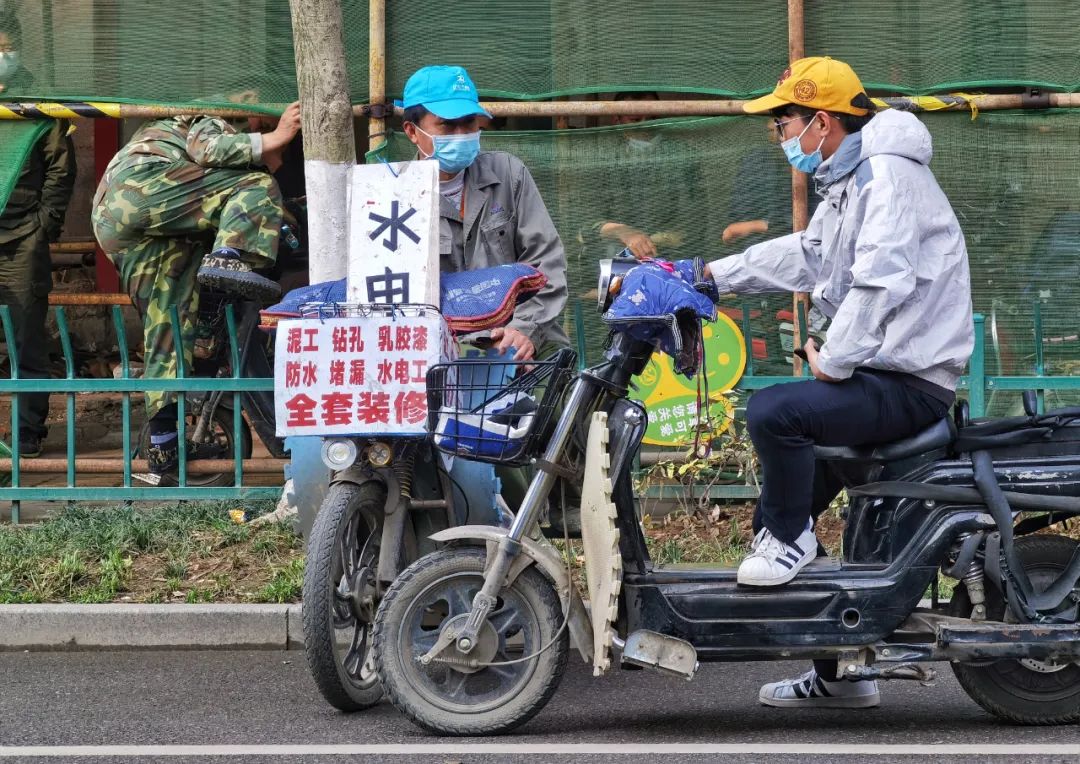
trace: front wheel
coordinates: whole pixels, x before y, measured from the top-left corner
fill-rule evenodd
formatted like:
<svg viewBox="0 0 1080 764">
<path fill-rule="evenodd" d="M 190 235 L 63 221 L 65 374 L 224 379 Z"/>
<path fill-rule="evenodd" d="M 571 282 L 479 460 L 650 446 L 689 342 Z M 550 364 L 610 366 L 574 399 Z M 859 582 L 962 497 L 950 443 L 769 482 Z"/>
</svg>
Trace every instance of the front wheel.
<svg viewBox="0 0 1080 764">
<path fill-rule="evenodd" d="M 380 482 L 369 482 L 362 485 L 343 483 L 333 485 L 322 503 L 310 534 L 302 592 L 305 653 L 314 680 L 321 694 L 333 706 L 343 711 L 358 711 L 377 704 L 383 695 L 372 662 L 370 637 L 377 601 L 376 576 L 380 530 L 379 520 L 384 512 L 386 489 Z"/>
<path fill-rule="evenodd" d="M 999 718 L 1016 723 L 1032 725 L 1068 724 L 1080 721 L 1080 664 L 1039 661 L 1032 659 L 1022 659 L 973 664 L 952 663 L 953 670 L 964 691 L 983 708 Z M 1044 590 L 1069 563 L 1076 549 L 1077 542 L 1066 537 L 1047 535 L 1033 535 L 1016 540 L 1016 551 L 1036 590 Z M 987 619 L 1002 621 L 1015 621 L 1000 593 L 993 586 L 987 586 Z M 951 614 L 967 618 L 972 610 L 965 588 L 957 587 L 951 606 Z"/>
<path fill-rule="evenodd" d="M 557 688 L 567 662 L 569 642 L 560 601 L 552 583 L 534 566 L 527 567 L 510 586 L 499 593 L 498 601 L 478 635 L 477 646 L 467 655 L 450 646 L 426 666 L 419 661 L 436 643 L 443 629 L 465 621 L 474 597 L 484 584 L 485 551 L 478 547 L 461 547 L 437 551 L 424 557 L 402 572 L 386 593 L 377 613 L 374 631 L 375 664 L 387 696 L 398 709 L 420 727 L 433 733 L 460 736 L 490 735 L 506 732 L 525 723 L 543 708 Z M 482 665 L 467 665 L 468 660 Z"/>
</svg>

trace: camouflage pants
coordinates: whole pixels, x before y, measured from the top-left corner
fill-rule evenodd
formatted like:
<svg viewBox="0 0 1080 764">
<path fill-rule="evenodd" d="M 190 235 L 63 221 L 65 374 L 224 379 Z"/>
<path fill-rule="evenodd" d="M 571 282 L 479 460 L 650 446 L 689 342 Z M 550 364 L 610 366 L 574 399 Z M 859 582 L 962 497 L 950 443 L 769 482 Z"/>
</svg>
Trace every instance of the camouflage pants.
<svg viewBox="0 0 1080 764">
<path fill-rule="evenodd" d="M 176 378 L 177 350 L 170 314 L 173 305 L 178 308 L 180 343 L 185 369 L 191 368 L 198 309 L 198 288 L 195 276 L 212 235 L 214 248 L 231 247 L 241 252 L 246 263 L 254 268 L 268 267 L 275 262 L 282 216 L 282 199 L 275 180 L 265 172 L 200 167 L 193 164 L 148 163 L 114 169 L 104 177 L 94 199 L 92 221 L 97 240 L 119 272 L 122 287 L 129 293 L 144 322 L 144 378 Z M 175 393 L 150 392 L 145 395 L 148 417 L 176 401 Z"/>
</svg>

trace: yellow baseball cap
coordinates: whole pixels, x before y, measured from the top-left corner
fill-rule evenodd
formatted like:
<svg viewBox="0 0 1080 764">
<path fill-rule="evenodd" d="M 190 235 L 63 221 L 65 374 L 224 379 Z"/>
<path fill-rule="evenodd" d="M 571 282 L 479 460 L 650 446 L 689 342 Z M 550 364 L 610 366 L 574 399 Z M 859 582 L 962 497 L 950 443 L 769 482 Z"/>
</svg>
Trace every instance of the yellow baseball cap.
<svg viewBox="0 0 1080 764">
<path fill-rule="evenodd" d="M 858 77 L 847 63 L 827 57 L 807 57 L 795 61 L 784 71 L 772 93 L 745 103 L 743 107 L 745 112 L 753 114 L 767 113 L 780 106 L 795 105 L 823 111 L 863 116 L 868 113 L 868 107 L 855 105 L 871 103 Z"/>
</svg>

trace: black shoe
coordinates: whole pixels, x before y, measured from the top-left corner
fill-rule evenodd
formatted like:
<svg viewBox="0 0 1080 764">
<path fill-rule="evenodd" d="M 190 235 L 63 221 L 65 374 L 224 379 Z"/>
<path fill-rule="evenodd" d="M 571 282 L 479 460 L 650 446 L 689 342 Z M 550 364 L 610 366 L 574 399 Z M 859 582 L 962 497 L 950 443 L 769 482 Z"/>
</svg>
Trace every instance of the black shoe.
<svg viewBox="0 0 1080 764">
<path fill-rule="evenodd" d="M 151 442 L 146 455 L 150 472 L 158 476 L 174 473 L 178 470 L 179 463 L 178 452 L 178 438 L 177 433 L 170 433 L 163 435 L 151 435 Z M 186 444 L 187 460 L 228 458 L 221 446 L 211 443 L 194 443 L 189 440 Z"/>
<path fill-rule="evenodd" d="M 27 432 L 19 432 L 19 452 L 20 458 L 35 458 L 40 456 L 42 452 L 41 436 Z"/>
<path fill-rule="evenodd" d="M 256 273 L 242 259 L 238 251 L 227 246 L 215 250 L 204 257 L 197 274 L 197 281 L 202 286 L 262 303 L 270 303 L 281 296 L 281 286 L 270 279 Z"/>
<path fill-rule="evenodd" d="M 157 475 L 163 475 L 175 470 L 178 465 L 178 436 L 176 432 L 159 435 L 151 435 L 151 441 L 146 454 L 150 472 Z"/>
</svg>

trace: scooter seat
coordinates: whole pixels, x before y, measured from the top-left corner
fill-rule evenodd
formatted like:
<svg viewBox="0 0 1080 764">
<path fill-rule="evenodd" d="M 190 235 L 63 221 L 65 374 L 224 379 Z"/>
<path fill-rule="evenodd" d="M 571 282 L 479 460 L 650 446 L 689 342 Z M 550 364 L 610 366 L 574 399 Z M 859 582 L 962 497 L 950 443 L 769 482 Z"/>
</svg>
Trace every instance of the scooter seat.
<svg viewBox="0 0 1080 764">
<path fill-rule="evenodd" d="M 824 461 L 842 461 L 887 463 L 924 453 L 947 446 L 956 439 L 956 428 L 951 418 L 943 418 L 913 436 L 891 443 L 853 447 L 835 447 L 814 445 L 814 452 L 816 459 Z"/>
</svg>

